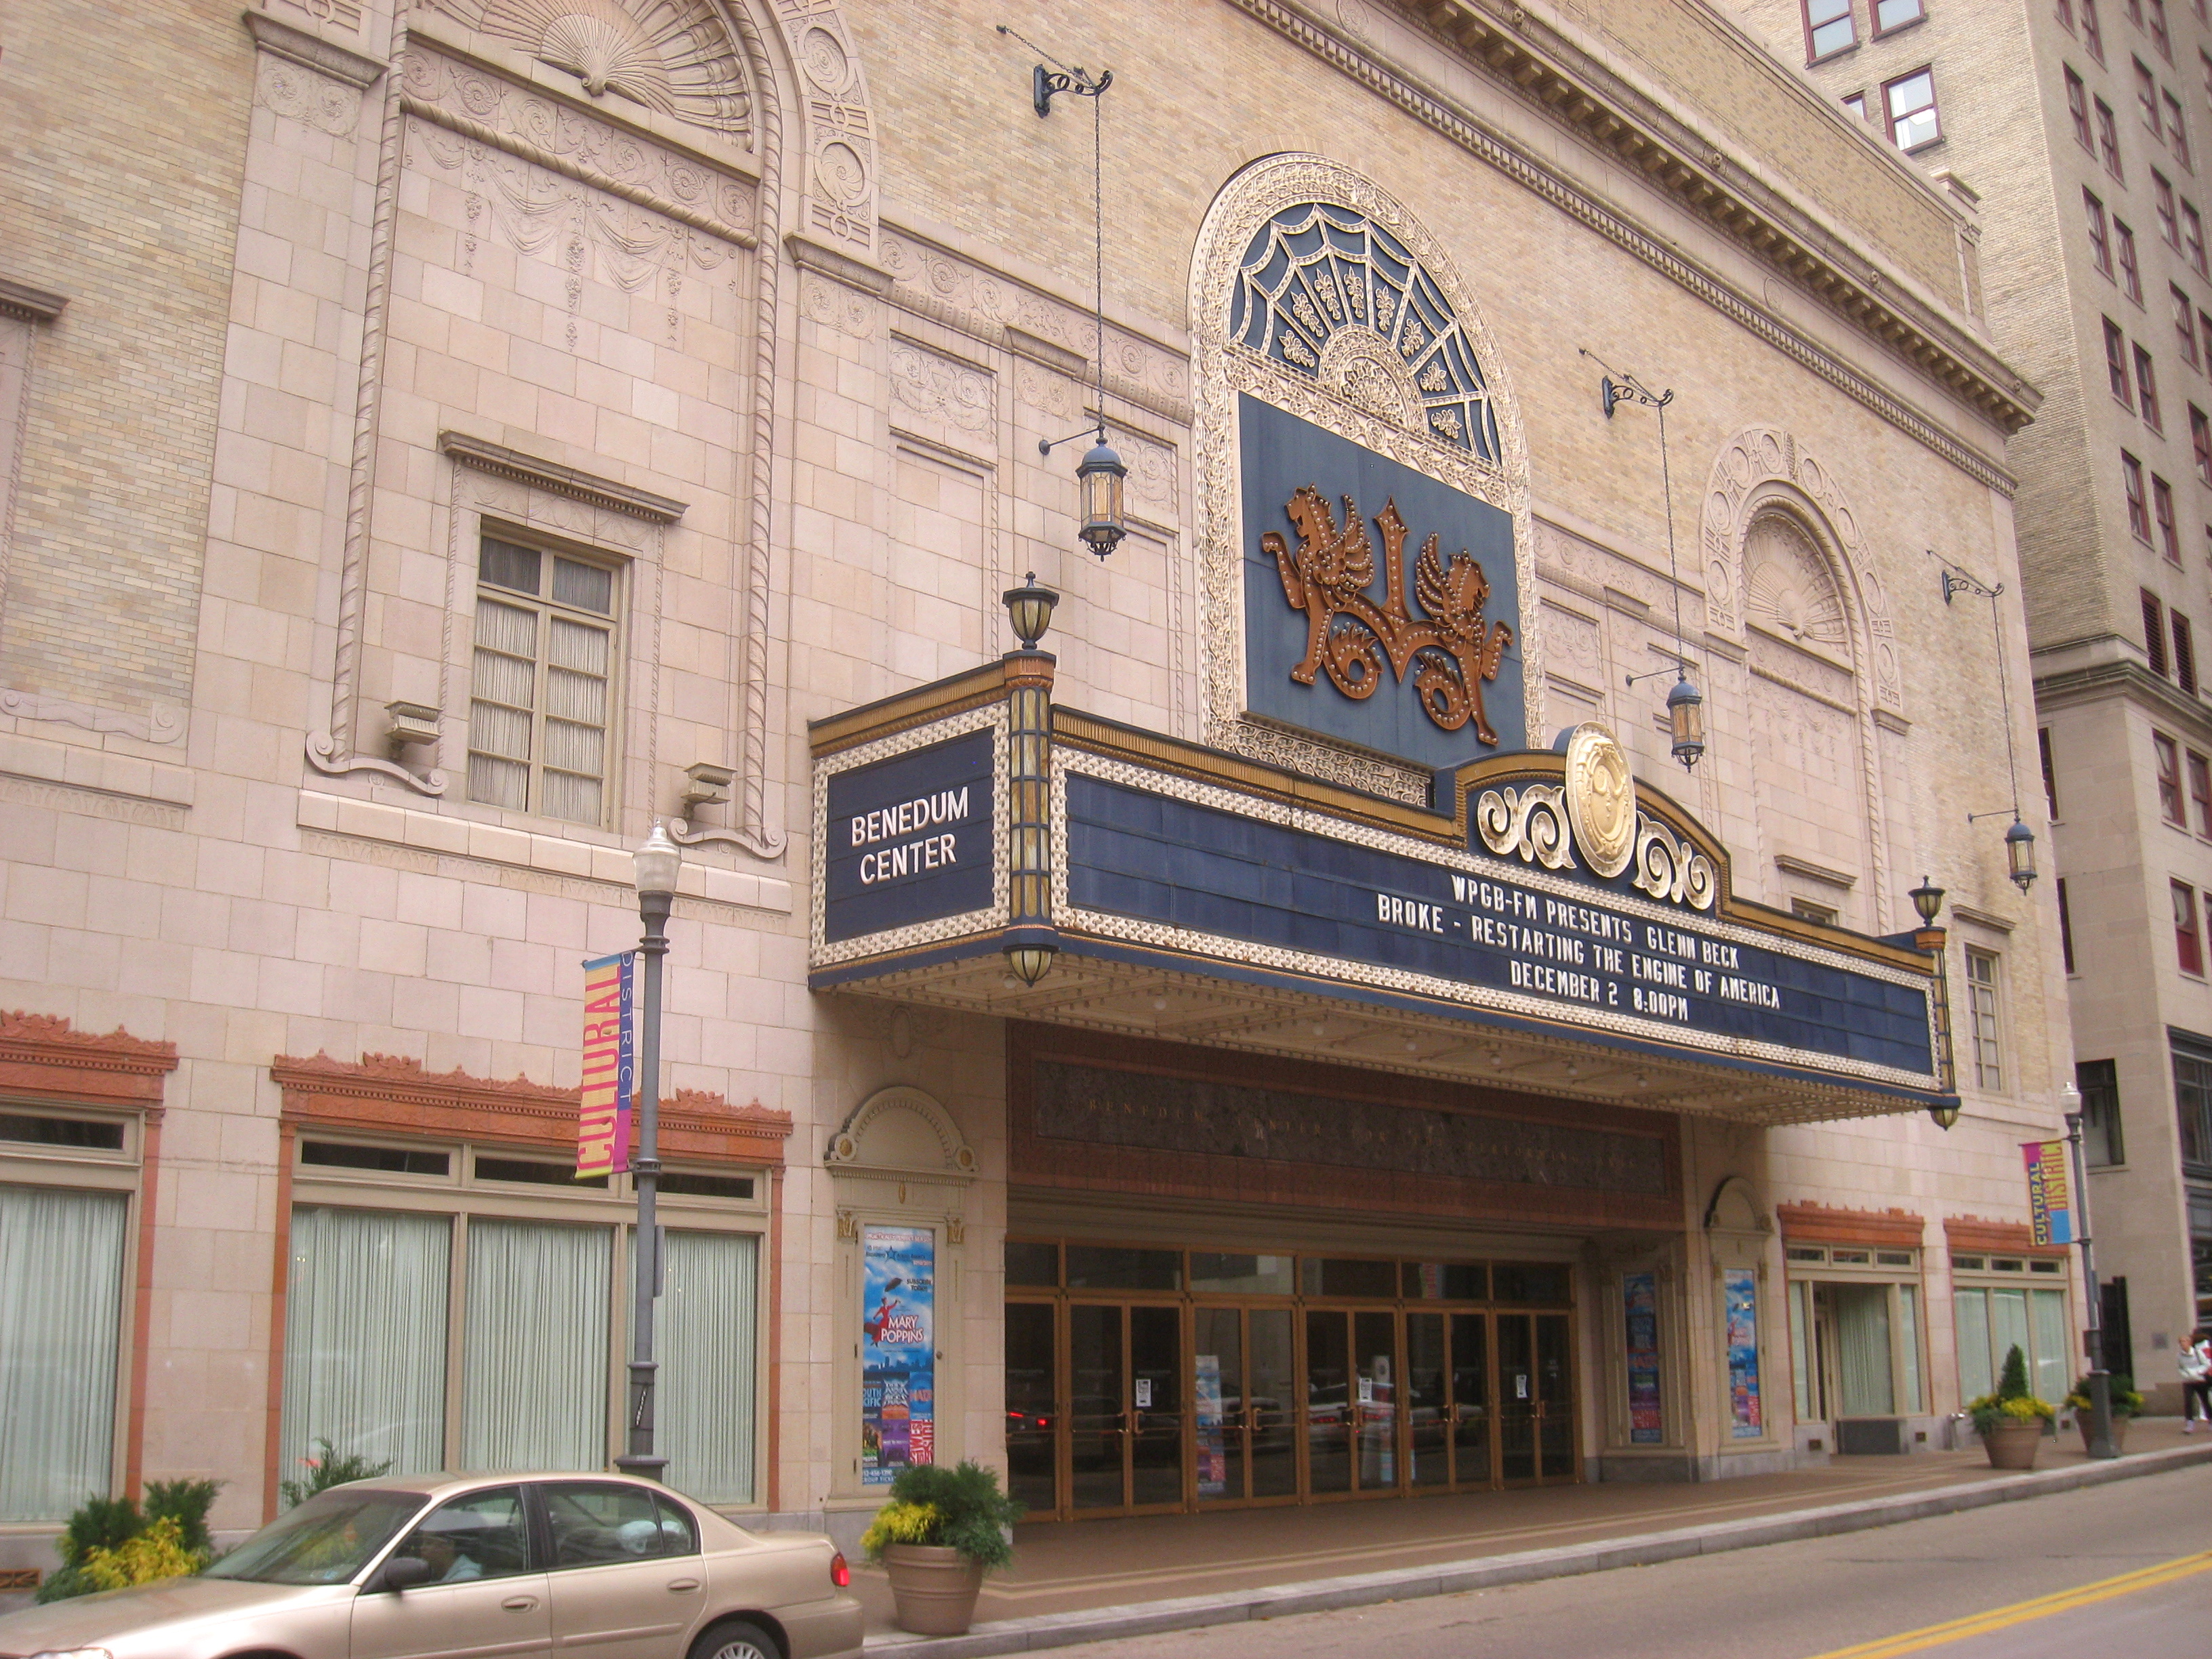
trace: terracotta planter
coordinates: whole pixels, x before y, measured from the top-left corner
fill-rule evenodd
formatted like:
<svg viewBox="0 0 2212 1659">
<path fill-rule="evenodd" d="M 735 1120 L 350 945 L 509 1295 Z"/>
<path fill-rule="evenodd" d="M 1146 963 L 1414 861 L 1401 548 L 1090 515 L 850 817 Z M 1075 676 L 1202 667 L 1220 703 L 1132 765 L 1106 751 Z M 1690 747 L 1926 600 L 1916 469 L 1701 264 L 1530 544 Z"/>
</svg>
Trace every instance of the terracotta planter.
<svg viewBox="0 0 2212 1659">
<path fill-rule="evenodd" d="M 896 1601 L 895 1621 L 901 1629 L 920 1635 L 947 1636 L 963 1634 L 969 1628 L 983 1577 L 983 1567 L 953 1547 L 899 1543 L 886 1547 L 882 1557 Z"/>
<path fill-rule="evenodd" d="M 2030 1470 L 2033 1468 L 2045 1426 L 2040 1419 L 2004 1422 L 1982 1437 L 1992 1468 Z"/>
<path fill-rule="evenodd" d="M 2115 1452 L 2124 1452 L 2129 1418 L 2116 1413 L 2112 1419 L 2112 1441 Z M 2076 1413 L 2077 1426 L 2080 1430 L 2085 1453 L 2088 1450 L 2092 1437 L 2092 1426 L 2088 1412 L 2081 1409 Z"/>
</svg>

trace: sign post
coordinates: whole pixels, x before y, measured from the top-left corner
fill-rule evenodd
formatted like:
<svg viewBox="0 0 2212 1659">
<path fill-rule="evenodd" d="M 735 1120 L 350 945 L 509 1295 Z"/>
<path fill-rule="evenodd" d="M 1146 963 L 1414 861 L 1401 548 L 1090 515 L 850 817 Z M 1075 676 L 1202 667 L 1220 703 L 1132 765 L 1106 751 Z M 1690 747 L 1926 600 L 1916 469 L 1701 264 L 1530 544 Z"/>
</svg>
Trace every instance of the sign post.
<svg viewBox="0 0 2212 1659">
<path fill-rule="evenodd" d="M 2082 1114 L 2075 1109 L 2065 1114 L 2075 1188 L 2077 1192 L 2072 1232 L 2081 1249 L 2087 1310 L 2087 1340 L 2092 1417 L 2087 1455 L 2093 1460 L 2110 1460 L 2119 1455 L 2112 1439 L 2110 1381 L 2101 1326 L 2101 1292 L 2094 1266 L 2087 1208 L 2087 1187 L 2082 1170 Z M 2063 1093 L 2078 1108 L 2080 1094 L 2069 1085 Z M 2054 1150 L 2059 1143 L 2048 1143 Z"/>
</svg>

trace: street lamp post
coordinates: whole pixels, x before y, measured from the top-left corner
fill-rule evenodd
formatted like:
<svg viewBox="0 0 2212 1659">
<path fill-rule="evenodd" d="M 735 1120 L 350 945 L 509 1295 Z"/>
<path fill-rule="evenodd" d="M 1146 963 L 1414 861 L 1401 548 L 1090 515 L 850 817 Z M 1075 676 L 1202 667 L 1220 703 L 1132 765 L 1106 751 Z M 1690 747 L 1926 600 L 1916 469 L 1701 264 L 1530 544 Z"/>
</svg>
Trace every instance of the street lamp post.
<svg viewBox="0 0 2212 1659">
<path fill-rule="evenodd" d="M 635 1142 L 629 1164 L 638 1202 L 633 1254 L 635 1275 L 627 1452 L 614 1461 L 625 1473 L 659 1480 L 669 1460 L 655 1454 L 653 1408 L 657 1364 L 653 1356 L 653 1318 L 661 1268 L 656 1204 L 659 1163 L 657 1153 L 660 1032 L 664 963 L 668 945 L 665 929 L 682 863 L 681 851 L 657 820 L 648 838 L 633 854 L 634 878 L 644 932 L 640 948 L 644 962 L 643 1006 L 638 1067 L 639 1090 Z"/>
<path fill-rule="evenodd" d="M 2101 1324 L 2101 1292 L 2094 1266 L 2086 1172 L 2084 1167 L 2081 1095 L 2070 1082 L 2061 1090 L 2061 1101 L 2073 1108 L 2064 1114 L 2075 1188 L 2074 1200 L 2087 1289 L 2088 1374 L 2092 1419 L 2087 1454 L 2093 1461 L 2114 1459 L 2119 1455 L 2113 1443 L 2110 1384 Z"/>
</svg>

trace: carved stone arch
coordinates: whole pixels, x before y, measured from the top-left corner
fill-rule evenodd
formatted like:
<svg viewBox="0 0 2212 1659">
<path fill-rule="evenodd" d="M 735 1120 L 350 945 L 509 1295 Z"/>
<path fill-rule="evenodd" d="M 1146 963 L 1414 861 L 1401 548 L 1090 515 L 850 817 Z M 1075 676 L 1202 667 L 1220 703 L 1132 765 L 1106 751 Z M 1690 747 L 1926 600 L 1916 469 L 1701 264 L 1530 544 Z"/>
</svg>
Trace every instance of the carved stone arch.
<svg viewBox="0 0 2212 1659">
<path fill-rule="evenodd" d="M 928 1179 L 966 1179 L 977 1172 L 976 1156 L 942 1105 L 923 1090 L 896 1085 L 876 1092 L 858 1106 L 829 1142 L 824 1162 L 833 1168 L 884 1170 Z"/>
<path fill-rule="evenodd" d="M 1706 1208 L 1703 1224 L 1706 1231 L 1749 1234 L 1771 1234 L 1774 1225 L 1772 1216 L 1761 1207 L 1755 1187 L 1746 1176 L 1732 1174 L 1720 1180 Z"/>
<path fill-rule="evenodd" d="M 1546 729 L 1525 434 L 1503 352 L 1458 264 L 1427 227 L 1396 198 L 1365 176 L 1319 155 L 1285 152 L 1249 162 L 1225 181 L 1206 215 L 1194 248 L 1188 294 L 1193 343 L 1199 565 L 1198 647 L 1206 742 L 1395 799 L 1426 801 L 1431 772 L 1247 716 L 1237 402 L 1246 392 L 1510 514 L 1522 612 L 1519 641 L 1527 731 Z M 1370 226 L 1394 275 L 1386 319 L 1371 283 L 1358 305 L 1353 287 L 1325 281 L 1266 296 L 1299 320 L 1297 328 L 1254 346 L 1237 326 L 1249 252 L 1276 217 L 1312 210 L 1355 238 Z M 1413 342 L 1404 294 L 1423 292 L 1424 335 Z"/>
<path fill-rule="evenodd" d="M 1759 654 L 1753 627 L 1827 661 L 1844 679 L 1814 691 L 1826 702 L 1847 709 L 1857 750 L 1860 834 L 1865 854 L 1866 893 L 1851 902 L 1873 929 L 1883 926 L 1887 890 L 1885 809 L 1875 711 L 1903 716 L 1902 681 L 1886 591 L 1868 554 L 1857 516 L 1826 467 L 1783 428 L 1754 425 L 1723 443 L 1711 471 L 1701 516 L 1700 545 L 1711 629 L 1743 641 L 1757 676 Z M 1813 562 L 1834 603 L 1826 611 L 1810 579 L 1800 584 L 1801 607 L 1793 619 L 1771 563 L 1762 574 L 1760 556 L 1781 554 L 1784 541 Z"/>
</svg>

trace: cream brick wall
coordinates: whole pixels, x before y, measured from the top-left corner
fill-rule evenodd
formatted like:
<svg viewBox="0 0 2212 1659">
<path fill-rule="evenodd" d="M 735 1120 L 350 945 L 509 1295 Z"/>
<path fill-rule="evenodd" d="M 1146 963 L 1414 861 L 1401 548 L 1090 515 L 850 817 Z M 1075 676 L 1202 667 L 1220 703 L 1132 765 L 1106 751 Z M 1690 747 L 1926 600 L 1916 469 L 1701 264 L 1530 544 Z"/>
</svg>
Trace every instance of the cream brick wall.
<svg viewBox="0 0 2212 1659">
<path fill-rule="evenodd" d="M 415 112 L 385 131 L 390 83 L 261 88 L 244 31 L 207 23 L 227 74 L 194 120 L 239 183 L 218 269 L 229 299 L 195 535 L 190 733 L 182 750 L 55 721 L 20 721 L 1 781 L 0 1002 L 177 1042 L 156 1218 L 144 1474 L 222 1477 L 222 1525 L 259 1519 L 279 1112 L 272 1055 L 387 1052 L 484 1077 L 574 1084 L 574 961 L 635 937 L 621 850 L 673 808 L 686 764 L 738 759 L 747 714 L 747 569 L 764 556 L 768 830 L 695 848 L 676 913 L 666 1048 L 671 1082 L 791 1112 L 774 1459 L 780 1508 L 812 1515 L 837 1493 L 838 1217 L 822 1149 L 874 1089 L 908 1082 L 939 1097 L 980 1157 L 945 1455 L 1000 1451 L 997 1256 L 1006 1206 L 1002 1037 L 995 1026 L 914 1016 L 805 991 L 806 721 L 955 671 L 1011 645 L 997 595 L 1031 568 L 1066 595 L 1053 632 L 1064 702 L 1151 728 L 1201 736 L 1188 291 L 1193 243 L 1209 203 L 1248 160 L 1289 147 L 1323 151 L 1395 194 L 1449 252 L 1494 335 L 1528 434 L 1540 584 L 1527 610 L 1559 677 L 1531 728 L 1596 712 L 1622 730 L 1644 778 L 1684 799 L 1735 847 L 1740 892 L 1787 906 L 1789 828 L 1762 805 L 1759 698 L 1823 671 L 1708 616 L 1703 542 L 1706 489 L 1738 434 L 1780 428 L 1848 507 L 1860 592 L 1886 592 L 1902 707 L 1875 719 L 1870 659 L 1842 698 L 1853 768 L 1795 768 L 1796 815 L 1852 878 L 1837 902 L 1869 932 L 1906 926 L 1904 891 L 1924 871 L 2006 931 L 2013 1079 L 1947 1139 L 1915 1118 L 1771 1133 L 1698 1128 L 1691 1221 L 1725 1172 L 1751 1176 L 1765 1198 L 2019 1217 L 2015 1139 L 2048 1127 L 2059 988 L 2049 884 L 2023 901 L 2005 881 L 1996 830 L 1960 820 L 2004 799 L 2006 744 L 1987 611 L 1940 604 L 1925 547 L 2008 580 L 2012 507 L 1990 485 L 2002 433 L 1718 226 L 1635 179 L 1532 103 L 1377 5 L 1361 9 L 1368 50 L 1429 76 L 1625 227 L 1607 235 L 1358 82 L 1246 7 L 1127 0 L 1085 35 L 1061 8 L 848 4 L 839 13 L 867 80 L 882 221 L 838 267 L 788 178 L 764 192 L 751 248 Z M 489 520 L 604 552 L 626 573 L 621 768 L 602 826 L 570 826 L 468 803 L 465 784 L 474 538 Z M 1614 8 L 1607 73 L 1680 102 L 1766 99 L 1791 112 L 1787 141 L 1731 163 L 1807 179 L 1841 145 L 1836 239 L 1937 293 L 1959 216 L 1741 53 L 1711 77 L 1631 57 L 1648 20 Z M 1135 533 L 1105 564 L 1073 548 L 1073 453 L 1036 453 L 1091 418 L 1087 109 L 1030 110 L 1027 54 L 992 31 L 1002 16 L 1060 55 L 1115 67 L 1107 105 L 1108 418 L 1131 464 Z M 434 58 L 744 190 L 765 155 L 587 94 L 558 70 L 421 9 L 413 99 L 445 99 Z M 442 796 L 385 769 L 326 775 L 307 755 L 337 711 L 374 762 L 389 698 L 441 706 Z M 667 525 L 461 465 L 439 449 L 450 431 L 684 504 Z M 1670 654 L 1676 588 L 1713 728 L 1706 763 L 1677 775 L 1652 721 L 1666 684 L 1620 684 Z M 1649 415 L 1598 416 L 1595 368 L 1577 347 L 1678 392 L 1668 416 L 1676 578 Z M 381 63 L 392 20 L 379 4 L 348 29 L 274 0 L 269 15 Z M 384 352 L 371 474 L 354 489 L 364 333 Z M 2014 743 L 2033 754 L 2024 635 L 2005 609 Z M 52 410 L 97 374 L 42 358 L 33 404 Z M 751 380 L 773 348 L 770 452 L 757 448 Z M 388 278 L 377 279 L 380 166 L 395 184 Z M 0 72 L 33 76 L 47 107 L 73 76 L 6 54 Z M 793 66 L 772 52 L 769 76 L 795 155 Z M 769 544 L 753 545 L 749 492 L 768 478 Z M 749 319 L 771 276 L 781 308 L 765 342 Z M 1831 355 L 1818 372 L 1755 325 Z M 88 634 L 122 631 L 112 606 L 75 617 Z"/>
</svg>

